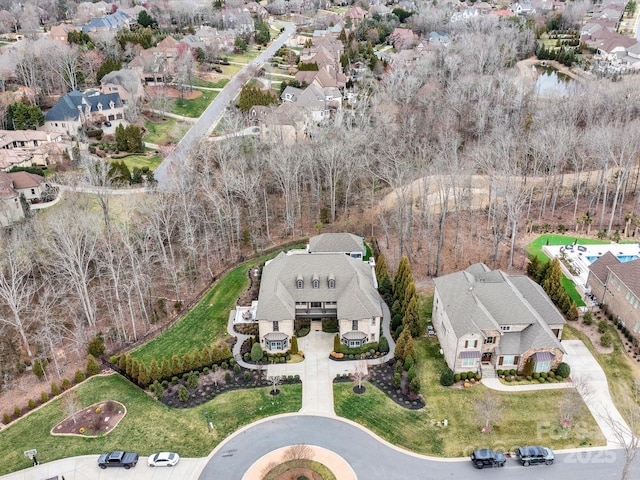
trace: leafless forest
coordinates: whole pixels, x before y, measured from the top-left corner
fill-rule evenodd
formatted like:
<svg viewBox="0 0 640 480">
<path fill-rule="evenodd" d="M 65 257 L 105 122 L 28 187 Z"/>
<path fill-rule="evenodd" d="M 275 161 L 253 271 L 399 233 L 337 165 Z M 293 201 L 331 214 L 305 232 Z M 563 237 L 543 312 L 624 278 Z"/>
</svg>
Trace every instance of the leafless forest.
<svg viewBox="0 0 640 480">
<path fill-rule="evenodd" d="M 610 237 L 636 235 L 639 223 L 640 93 L 634 76 L 615 81 L 586 78 L 571 97 L 538 98 L 529 80 L 518 74 L 515 62 L 532 54 L 534 33 L 521 23 L 485 20 L 456 33 L 457 40 L 447 49 L 438 49 L 419 64 L 408 67 L 394 66 L 379 79 L 362 81 L 355 106 L 337 112 L 330 122 L 314 127 L 308 141 L 294 146 L 262 144 L 247 136 L 219 142 L 203 142 L 178 172 L 173 190 L 117 198 L 107 193 L 92 194 L 65 192 L 62 203 L 2 233 L 0 289 L 0 359 L 4 392 L 34 359 L 47 357 L 55 367 L 49 370 L 56 380 L 72 357 L 84 358 L 87 343 L 99 331 L 104 332 L 108 350 L 134 341 L 172 316 L 175 306 L 189 301 L 227 266 L 279 242 L 324 231 L 347 231 L 377 239 L 391 266 L 407 253 L 421 280 L 482 261 L 493 267 L 523 268 L 522 239 L 524 233 L 564 225 L 568 230 Z M 110 186 L 107 167 L 92 160 L 78 185 Z"/>
</svg>

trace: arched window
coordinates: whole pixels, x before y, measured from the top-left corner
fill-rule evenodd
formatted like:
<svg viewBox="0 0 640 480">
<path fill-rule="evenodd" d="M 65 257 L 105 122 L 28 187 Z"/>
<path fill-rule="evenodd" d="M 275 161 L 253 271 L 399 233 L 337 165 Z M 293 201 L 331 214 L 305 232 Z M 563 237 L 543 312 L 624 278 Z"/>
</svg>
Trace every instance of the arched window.
<svg viewBox="0 0 640 480">
<path fill-rule="evenodd" d="M 296 281 L 296 288 L 299 289 L 303 289 L 304 287 L 304 281 L 302 275 L 298 275 Z"/>
</svg>

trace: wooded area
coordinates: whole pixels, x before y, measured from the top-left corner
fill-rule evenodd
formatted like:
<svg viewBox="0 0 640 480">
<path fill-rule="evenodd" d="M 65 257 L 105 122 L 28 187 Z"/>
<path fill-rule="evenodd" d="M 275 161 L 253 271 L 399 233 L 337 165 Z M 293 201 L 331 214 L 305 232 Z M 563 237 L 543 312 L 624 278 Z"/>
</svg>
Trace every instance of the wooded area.
<svg viewBox="0 0 640 480">
<path fill-rule="evenodd" d="M 177 174 L 174 189 L 129 197 L 125 208 L 113 209 L 112 195 L 100 189 L 92 196 L 67 191 L 61 204 L 1 233 L 0 348 L 5 385 L 35 359 L 46 357 L 54 364 L 64 351 L 84 357 L 87 343 L 101 330 L 110 349 L 126 345 L 168 318 L 227 267 L 247 255 L 290 238 L 326 231 L 347 231 L 378 239 L 392 272 L 403 254 L 409 257 L 416 278 L 440 275 L 482 260 L 492 267 L 513 268 L 520 234 L 549 228 L 571 230 L 587 222 L 604 236 L 636 234 L 639 221 L 638 181 L 640 177 L 640 96 L 634 76 L 615 81 L 594 79 L 582 82 L 570 97 L 537 97 L 531 85 L 512 67 L 533 51 L 534 31 L 518 20 L 500 23 L 487 18 L 457 32 L 457 41 L 413 66 L 394 66 L 381 78 L 362 82 L 354 108 L 340 110 L 331 121 L 313 127 L 306 142 L 295 145 L 263 144 L 248 136 L 216 142 L 203 141 Z M 83 179 L 61 176 L 61 183 L 109 187 L 115 183 L 100 166 L 87 169 Z"/>
</svg>

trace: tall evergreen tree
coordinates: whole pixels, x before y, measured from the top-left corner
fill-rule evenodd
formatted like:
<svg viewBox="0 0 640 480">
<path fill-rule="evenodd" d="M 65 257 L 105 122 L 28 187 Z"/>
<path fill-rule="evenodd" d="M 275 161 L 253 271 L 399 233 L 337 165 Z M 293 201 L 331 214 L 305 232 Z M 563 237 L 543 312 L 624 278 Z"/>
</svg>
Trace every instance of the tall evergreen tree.
<svg viewBox="0 0 640 480">
<path fill-rule="evenodd" d="M 173 356 L 172 354 L 171 365 L 171 370 L 173 375 L 177 375 L 181 373 L 182 371 L 182 365 L 178 355 L 174 354 Z"/>
<path fill-rule="evenodd" d="M 168 378 L 172 376 L 172 372 L 170 364 L 167 358 L 163 357 L 161 364 L 161 378 Z"/>
<path fill-rule="evenodd" d="M 156 359 L 155 358 L 151 360 L 149 368 L 149 377 L 151 381 L 156 381 L 160 379 L 161 377 L 161 373 Z"/>
<path fill-rule="evenodd" d="M 403 323 L 404 327 L 403 331 L 409 331 L 410 335 L 415 338 L 419 337 L 421 333 L 417 301 L 416 297 L 414 295 L 408 305 L 403 318 Z"/>
</svg>

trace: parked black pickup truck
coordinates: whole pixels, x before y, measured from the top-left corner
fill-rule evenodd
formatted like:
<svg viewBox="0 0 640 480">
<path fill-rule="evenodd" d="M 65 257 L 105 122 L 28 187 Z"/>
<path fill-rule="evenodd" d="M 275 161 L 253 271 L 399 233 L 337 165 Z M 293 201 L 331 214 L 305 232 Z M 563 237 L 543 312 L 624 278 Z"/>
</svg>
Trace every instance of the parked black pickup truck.
<svg viewBox="0 0 640 480">
<path fill-rule="evenodd" d="M 118 451 L 107 453 L 100 455 L 98 462 L 99 467 L 103 469 L 110 467 L 123 467 L 127 469 L 135 467 L 138 461 L 139 457 L 138 453 Z"/>
</svg>

